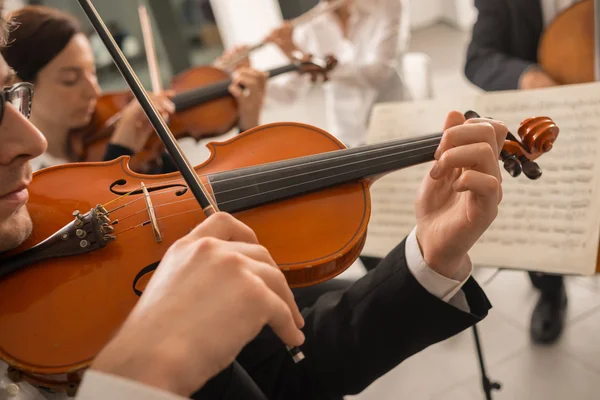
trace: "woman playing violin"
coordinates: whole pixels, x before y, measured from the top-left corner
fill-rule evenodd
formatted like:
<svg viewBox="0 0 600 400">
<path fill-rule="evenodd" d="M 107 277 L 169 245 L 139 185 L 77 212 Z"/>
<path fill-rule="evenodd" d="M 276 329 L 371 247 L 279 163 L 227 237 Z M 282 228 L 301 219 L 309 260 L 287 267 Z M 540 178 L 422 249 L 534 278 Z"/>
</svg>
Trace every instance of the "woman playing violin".
<svg viewBox="0 0 600 400">
<path fill-rule="evenodd" d="M 14 12 L 10 17 L 18 28 L 10 30 L 8 40 L 11 44 L 2 50 L 2 55 L 15 72 L 17 81 L 34 83 L 36 94 L 32 110 L 31 121 L 48 139 L 48 151 L 32 162 L 33 168 L 38 169 L 71 161 L 67 154 L 67 141 L 69 132 L 87 126 L 92 119 L 101 91 L 97 80 L 94 57 L 89 41 L 75 18 L 64 12 L 45 6 L 27 6 Z M 154 133 L 138 102 L 134 99 L 122 111 L 122 116 L 117 123 L 104 156 L 105 161 L 124 155 L 133 155 L 141 150 L 149 137 Z M 242 65 L 234 74 L 230 91 L 239 103 L 239 129 L 243 131 L 258 126 L 266 78 L 263 73 Z M 170 92 L 151 96 L 165 119 L 174 112 L 174 107 L 169 98 Z M 162 168 L 151 172 L 168 172 L 176 169 L 166 154 L 162 158 Z M 240 85 L 246 87 L 242 91 Z"/>
</svg>

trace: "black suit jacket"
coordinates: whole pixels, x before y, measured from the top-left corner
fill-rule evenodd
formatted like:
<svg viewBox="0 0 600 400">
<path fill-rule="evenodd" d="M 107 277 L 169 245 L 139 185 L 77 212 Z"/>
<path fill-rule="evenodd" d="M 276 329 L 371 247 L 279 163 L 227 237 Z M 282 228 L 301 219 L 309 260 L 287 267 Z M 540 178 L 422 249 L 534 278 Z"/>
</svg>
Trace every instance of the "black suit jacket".
<svg viewBox="0 0 600 400">
<path fill-rule="evenodd" d="M 304 400 L 333 400 L 361 392 L 377 379 L 409 357 L 432 344 L 445 340 L 478 322 L 486 316 L 491 305 L 478 284 L 471 277 L 463 287 L 470 309 L 469 314 L 434 297 L 416 281 L 406 265 L 403 241 L 373 270 L 346 289 L 329 292 L 323 295 L 310 307 L 303 309 L 306 341 L 302 348 L 306 358 L 298 364 L 294 364 L 281 341 L 268 329 L 263 330 L 260 335 L 245 348 L 231 367 L 213 379 L 199 392 L 194 395 L 193 399 Z"/>
<path fill-rule="evenodd" d="M 468 48 L 465 67 L 465 75 L 474 84 L 487 91 L 504 90 L 515 90 L 519 88 L 519 79 L 522 73 L 529 67 L 537 63 L 537 52 L 538 44 L 544 28 L 542 9 L 540 0 L 475 0 L 475 5 L 478 11 L 478 17 L 473 29 L 472 40 Z"/>
</svg>

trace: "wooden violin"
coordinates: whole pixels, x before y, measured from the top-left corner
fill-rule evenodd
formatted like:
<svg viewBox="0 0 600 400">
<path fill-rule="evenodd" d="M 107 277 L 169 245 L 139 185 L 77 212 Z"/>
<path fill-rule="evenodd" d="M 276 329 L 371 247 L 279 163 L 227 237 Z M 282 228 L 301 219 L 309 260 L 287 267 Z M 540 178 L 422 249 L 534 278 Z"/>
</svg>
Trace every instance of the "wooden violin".
<svg viewBox="0 0 600 400">
<path fill-rule="evenodd" d="M 206 218 L 180 174 L 142 175 L 128 169 L 128 156 L 110 162 L 61 165 L 35 172 L 30 188 L 29 210 L 35 228 L 25 244 L 0 260 L 0 357 L 26 375 L 47 377 L 51 375 L 74 373 L 86 367 L 114 334 L 136 303 L 150 277 L 168 248 Z M 254 230 L 260 243 L 266 247 L 293 288 L 311 285 L 333 278 L 349 267 L 358 257 L 365 242 L 371 207 L 369 189 L 376 179 L 387 173 L 433 160 L 442 135 L 438 134 L 347 149 L 335 138 L 321 129 L 300 123 L 275 123 L 254 128 L 223 143 L 209 143 L 210 158 L 195 170 L 221 211 L 230 213 Z M 551 148 L 560 130 L 548 117 L 526 119 L 518 131 L 521 141 L 511 136 L 505 142 L 502 158 L 511 175 L 517 176 L 521 170 L 532 179 L 540 178 L 541 172 L 534 160 Z"/>
<path fill-rule="evenodd" d="M 541 37 L 538 49 L 538 62 L 546 73 L 560 85 L 594 82 L 595 51 L 594 0 L 583 0 L 577 2 L 560 13 L 548 26 Z"/>
<path fill-rule="evenodd" d="M 200 66 L 189 69 L 178 75 L 172 80 L 170 88 L 176 93 L 172 100 L 175 105 L 175 113 L 169 121 L 170 129 L 176 138 L 193 137 L 196 141 L 228 133 L 238 122 L 238 105 L 228 89 L 231 83 L 230 74 L 220 69 L 210 66 Z M 120 111 L 135 98 L 130 91 L 106 93 L 99 98 L 91 123 L 85 128 L 70 132 L 67 141 L 67 153 L 71 161 L 102 161 L 106 147 L 112 135 L 114 128 L 120 117 Z M 337 62 L 334 57 L 328 57 L 324 60 L 313 58 L 299 59 L 287 65 L 268 71 L 269 79 L 285 73 L 296 72 L 309 74 L 314 81 L 320 76 L 327 80 L 327 75 L 335 66 Z M 165 149 L 158 136 L 152 135 L 141 152 L 134 155 L 130 161 L 130 168 L 137 172 L 149 172 L 159 161 Z"/>
</svg>

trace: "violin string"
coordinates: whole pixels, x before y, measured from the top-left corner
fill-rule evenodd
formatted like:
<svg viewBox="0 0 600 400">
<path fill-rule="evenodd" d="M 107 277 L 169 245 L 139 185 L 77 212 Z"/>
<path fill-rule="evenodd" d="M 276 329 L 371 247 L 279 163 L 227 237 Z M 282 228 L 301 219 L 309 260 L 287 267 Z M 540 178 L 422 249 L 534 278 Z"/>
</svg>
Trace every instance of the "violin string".
<svg viewBox="0 0 600 400">
<path fill-rule="evenodd" d="M 170 206 L 174 204 L 185 202 L 195 201 L 195 198 L 191 197 L 193 198 L 189 198 L 170 202 L 160 204 L 153 206 L 155 210 L 162 207 Z M 127 219 L 144 212 L 147 211 L 147 208 L 143 208 L 133 213 L 119 219 L 114 222 L 119 221 L 119 223 Z"/>
<path fill-rule="evenodd" d="M 219 184 L 234 179 L 246 178 L 260 174 L 281 172 L 286 169 L 294 168 L 300 166 L 310 166 L 318 163 L 329 162 L 351 157 L 356 156 L 357 152 L 353 152 L 351 155 L 346 153 L 321 160 L 311 161 L 301 164 L 276 168 L 251 174 L 245 174 L 240 177 L 236 177 L 219 180 Z M 415 139 L 409 142 L 404 141 L 400 143 L 363 151 L 357 154 L 362 155 L 367 155 L 374 152 L 381 152 L 395 149 L 399 147 L 404 148 L 425 141 L 427 147 L 431 143 L 439 144 L 439 140 L 441 139 L 441 134 L 436 134 L 431 136 Z M 177 178 L 169 181 L 161 182 L 161 185 L 170 184 L 175 184 L 180 183 L 187 188 L 187 186 L 182 184 L 182 178 Z M 140 190 L 141 186 L 113 200 L 106 204 L 109 204 L 136 191 Z M 418 147 L 407 150 L 410 151 L 419 150 L 425 147 Z M 395 153 L 392 155 L 399 155 L 403 152 Z M 198 175 L 202 178 L 208 175 Z M 180 188 L 174 188 L 175 191 L 182 189 Z M 224 192 L 214 193 L 216 194 L 221 194 Z M 269 183 L 272 181 L 268 181 L 264 183 Z"/>
<path fill-rule="evenodd" d="M 417 157 L 426 154 L 437 147 L 438 143 L 433 143 L 428 146 L 423 146 L 409 151 L 413 153 L 408 157 Z M 266 194 L 279 190 L 284 190 L 297 185 L 288 185 L 286 187 L 268 191 L 255 195 L 248 196 L 229 201 L 222 202 L 220 205 L 226 204 L 235 201 Z M 197 208 L 184 211 L 178 213 L 170 214 L 157 218 L 157 220 L 162 220 L 173 217 L 194 212 L 198 212 L 202 209 Z M 143 227 L 151 224 L 151 220 L 148 220 L 114 234 L 119 235 L 125 233 L 134 229 Z M 155 208 L 168 206 L 177 203 L 194 200 L 193 197 L 172 202 L 169 202 L 156 205 Z M 350 172 L 357 172 L 372 167 L 373 164 L 350 171 L 344 171 L 343 175 Z M 325 179 L 342 175 L 342 174 L 338 174 L 325 178 L 321 178 L 301 183 L 302 184 L 314 182 L 323 179 Z M 375 164 L 379 166 L 395 162 L 396 160 L 392 160 L 390 161 L 382 162 Z M 121 219 L 122 220 L 143 212 L 147 210 L 145 209 L 140 210 L 133 214 Z M 393 156 L 404 152 L 394 153 L 390 155 L 382 156 L 384 157 Z M 376 157 L 379 159 L 383 157 Z"/>
<path fill-rule="evenodd" d="M 305 175 L 311 175 L 315 173 L 340 168 L 341 166 L 346 167 L 356 164 L 365 162 L 365 158 L 359 159 L 353 162 L 348 162 L 342 165 L 337 164 L 330 167 L 320 169 L 317 171 L 311 170 L 290 176 L 286 176 L 261 182 L 261 184 L 268 184 L 283 180 L 288 180 Z M 418 151 L 426 149 L 430 149 L 438 145 L 434 142 L 433 144 L 402 152 L 387 154 L 381 156 L 369 158 L 369 162 L 383 158 L 394 157 L 405 153 L 409 153 L 413 151 Z M 245 186 L 236 186 L 230 189 L 215 192 L 215 196 L 245 188 L 257 185 L 254 182 Z M 247 174 L 243 176 L 234 178 L 232 179 L 241 178 L 246 178 Z M 229 179 L 218 180 L 219 184 Z M 323 179 L 335 177 L 338 175 L 334 175 Z M 371 162 L 370 167 L 375 166 Z M 408 157 L 413 157 L 416 155 L 411 155 Z M 422 153 L 417 155 L 423 155 Z"/>
<path fill-rule="evenodd" d="M 199 212 L 204 211 L 200 208 L 195 208 L 197 209 L 193 209 L 177 213 L 167 215 L 157 218 L 158 221 L 190 213 L 195 212 Z M 137 228 L 141 228 L 145 226 L 150 226 L 152 222 L 151 220 L 147 220 L 139 224 L 128 228 L 115 234 L 115 235 L 119 235 L 127 232 Z M 191 199 L 189 200 L 193 200 L 195 199 Z"/>
<path fill-rule="evenodd" d="M 224 205 L 251 198 L 259 196 L 263 196 L 267 194 L 283 190 L 286 190 L 296 186 L 304 185 L 308 183 L 313 183 L 319 181 L 333 178 L 350 173 L 357 172 L 363 170 L 372 168 L 375 165 L 371 164 L 367 165 L 367 166 L 350 171 L 346 170 L 342 173 L 302 182 L 295 184 L 289 185 L 275 189 L 269 190 L 254 194 L 242 197 L 239 197 L 231 200 L 219 202 L 219 206 L 224 206 Z M 398 160 L 393 160 L 385 162 L 383 162 L 376 165 L 379 166 L 396 162 Z M 417 157 L 421 155 L 427 154 L 426 152 L 422 154 L 414 154 L 408 157 Z M 437 145 L 429 147 L 432 149 L 437 147 Z M 218 194 L 222 192 L 216 193 Z"/>
<path fill-rule="evenodd" d="M 259 174 L 280 172 L 286 169 L 297 167 L 298 165 L 288 166 L 259 172 L 252 174 L 247 174 L 237 177 L 219 180 L 218 183 L 222 183 L 233 179 L 246 178 Z M 438 146 L 441 135 L 436 135 L 435 137 L 427 139 L 428 142 L 424 144 L 424 146 L 413 148 L 406 151 L 406 152 L 417 151 L 424 149 L 429 148 L 434 144 Z M 330 158 L 323 160 L 319 160 L 305 163 L 303 166 L 308 166 L 316 163 L 323 162 L 337 161 L 341 159 L 351 157 L 356 154 L 344 154 L 339 156 Z M 384 148 L 374 149 L 359 153 L 361 155 L 369 154 L 375 151 L 379 152 L 396 149 L 398 147 L 406 147 L 406 143 L 386 147 Z M 161 185 L 175 183 L 181 183 L 183 179 L 174 179 L 170 181 L 161 182 Z M 402 155 L 404 151 L 382 156 L 382 157 Z M 287 179 L 294 178 L 306 173 L 299 174 L 279 179 Z M 422 140 L 421 139 L 413 141 L 409 144 L 415 144 Z M 215 195 L 224 193 L 228 191 L 214 192 Z M 141 186 L 140 188 L 132 190 L 129 194 L 141 189 Z M 263 183 L 271 183 L 276 180 L 271 180 L 270 181 L 266 181 Z M 235 189 L 242 188 L 249 186 L 240 186 Z M 199 177 L 205 177 L 208 175 L 199 175 Z M 174 191 L 181 190 L 181 188 L 178 188 Z M 160 193 L 155 193 L 157 194 L 166 193 L 161 191 Z M 320 171 L 328 170 L 326 168 Z M 149 195 L 154 197 L 154 194 Z M 149 190 L 152 187 L 148 187 Z"/>
<path fill-rule="evenodd" d="M 413 153 L 408 157 L 417 157 L 437 147 L 438 143 L 434 143 L 424 146 L 406 151 L 402 151 L 373 158 L 369 161 L 399 155 L 405 153 Z M 261 193 L 243 197 L 228 201 L 222 202 L 221 205 L 278 191 L 288 189 L 299 185 L 316 182 L 320 180 L 338 177 L 342 174 L 337 174 L 323 178 L 315 179 L 298 184 L 290 185 Z M 289 180 L 303 175 L 315 173 L 313 172 L 304 172 L 287 177 L 269 180 L 263 183 L 265 184 L 272 183 L 279 180 Z M 195 200 L 192 198 L 189 198 L 180 200 L 158 204 L 153 207 L 155 208 L 169 206 L 178 203 Z M 181 190 L 181 188 L 172 188 L 159 192 L 149 195 L 152 197 L 162 194 L 168 193 Z M 142 196 L 123 205 L 109 212 L 109 214 L 119 209 L 144 199 Z M 215 196 L 221 194 L 234 190 L 238 190 L 249 186 L 240 186 L 233 189 L 215 192 Z M 122 221 L 146 210 L 145 208 L 133 213 L 118 219 Z M 356 169 L 351 171 L 345 170 L 343 174 L 354 172 L 373 167 L 375 164 L 371 164 L 365 167 Z M 395 162 L 397 160 L 393 160 L 375 165 L 383 165 Z M 343 166 L 364 162 L 364 160 L 360 160 Z M 133 190 L 117 199 L 122 198 L 137 190 Z M 340 167 L 338 166 L 322 169 L 322 171 Z M 422 154 L 416 152 L 422 150 L 427 151 Z"/>
<path fill-rule="evenodd" d="M 103 208 L 104 206 L 105 208 L 114 202 L 115 202 L 125 197 L 129 196 L 129 195 L 139 189 L 135 189 L 116 198 L 107 202 L 108 203 L 103 204 Z"/>
<path fill-rule="evenodd" d="M 408 148 L 408 151 L 419 150 L 424 147 L 420 147 L 410 148 L 414 145 L 426 141 L 425 147 L 434 144 L 439 145 L 442 135 L 440 134 L 433 135 L 413 140 L 409 142 L 404 141 L 391 145 L 383 145 L 379 147 L 367 150 L 350 152 L 341 150 L 343 153 L 339 155 L 334 155 L 331 157 L 318 160 L 305 162 L 304 164 L 299 164 L 271 169 L 264 171 L 259 171 L 252 174 L 248 174 L 220 180 L 217 182 L 221 183 L 236 179 L 242 179 L 258 175 L 276 172 L 280 172 L 287 169 L 296 168 L 299 166 L 311 166 L 315 164 L 341 160 L 347 158 L 356 157 L 356 155 L 368 155 L 374 152 L 382 152 L 392 150 L 399 148 Z M 402 151 L 398 153 L 394 153 L 394 155 L 399 155 L 403 153 Z M 355 151 L 360 149 L 351 149 Z"/>
<path fill-rule="evenodd" d="M 120 209 L 130 205 L 136 202 L 140 201 L 144 199 L 144 197 L 142 196 L 120 206 L 107 212 L 106 216 L 107 215 L 111 214 L 116 211 Z M 149 195 L 152 197 L 156 195 L 163 194 L 167 194 L 172 192 L 176 192 L 180 190 L 182 190 L 182 188 L 170 188 L 153 195 L 154 194 Z M 141 185 L 139 189 L 132 190 L 132 191 L 125 195 L 123 195 L 112 201 L 108 203 L 110 203 L 126 196 L 129 196 L 134 192 L 141 189 Z"/>
</svg>

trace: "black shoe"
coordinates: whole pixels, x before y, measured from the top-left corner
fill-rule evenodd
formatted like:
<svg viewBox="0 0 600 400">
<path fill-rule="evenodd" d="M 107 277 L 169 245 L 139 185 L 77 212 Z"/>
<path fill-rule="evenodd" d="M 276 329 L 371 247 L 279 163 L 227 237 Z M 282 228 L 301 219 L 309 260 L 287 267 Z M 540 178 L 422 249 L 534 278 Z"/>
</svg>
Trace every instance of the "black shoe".
<svg viewBox="0 0 600 400">
<path fill-rule="evenodd" d="M 563 330 L 567 306 L 567 293 L 563 284 L 557 293 L 542 293 L 534 310 L 531 318 L 530 333 L 532 339 L 535 343 L 542 344 L 552 344 L 559 338 Z"/>
</svg>

